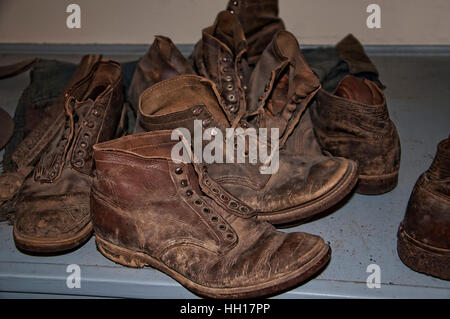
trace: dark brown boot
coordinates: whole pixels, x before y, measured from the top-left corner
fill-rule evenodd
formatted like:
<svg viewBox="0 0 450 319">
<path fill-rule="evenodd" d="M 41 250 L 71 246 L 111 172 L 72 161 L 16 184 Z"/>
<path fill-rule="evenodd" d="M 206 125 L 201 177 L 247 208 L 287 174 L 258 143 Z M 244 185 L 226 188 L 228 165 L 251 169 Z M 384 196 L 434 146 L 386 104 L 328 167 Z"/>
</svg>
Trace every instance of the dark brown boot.
<svg viewBox="0 0 450 319">
<path fill-rule="evenodd" d="M 108 258 L 120 264 L 132 267 L 150 266 L 165 273 L 196 294 L 214 298 L 249 298 L 275 294 L 295 286 L 317 273 L 329 261 L 331 249 L 320 237 L 303 233 L 279 233 L 269 223 L 257 221 L 253 210 L 218 185 L 198 164 L 176 163 L 171 159 L 171 151 L 177 142 L 171 139 L 171 130 L 131 135 L 94 146 L 96 174 L 91 193 L 91 201 L 96 241 L 99 251 Z M 216 198 L 228 198 L 232 209 Z"/>
<path fill-rule="evenodd" d="M 284 23 L 278 16 L 278 0 L 230 0 L 227 6 L 227 10 L 236 15 L 243 28 L 244 33 L 248 43 L 248 63 L 251 65 L 255 65 L 264 50 L 278 31 L 285 29 Z"/>
<path fill-rule="evenodd" d="M 363 194 L 380 194 L 390 191 L 397 185 L 401 154 L 400 141 L 395 125 L 390 119 L 385 97 L 380 88 L 373 82 L 352 76 L 346 76 L 340 83 L 333 95 L 324 90 L 320 90 L 316 96 L 316 101 L 310 106 L 310 114 L 318 141 L 324 151 L 334 156 L 340 156 L 351 159 L 357 162 L 359 167 L 359 181 L 355 192 Z"/>
<path fill-rule="evenodd" d="M 417 181 L 410 198 L 405 216 L 398 230 L 398 255 L 407 266 L 416 271 L 438 277 L 450 281 L 450 137 L 439 143 L 437 154 L 431 166 Z"/>
<path fill-rule="evenodd" d="M 311 154 L 299 155 L 280 152 L 279 165 L 278 171 L 273 174 L 261 174 L 261 163 L 250 163 L 247 156 L 245 163 L 211 163 L 206 165 L 211 176 L 224 188 L 258 213 L 258 218 L 278 225 L 302 221 L 321 212 L 335 204 L 350 191 L 355 183 L 357 168 L 356 163 L 343 158 L 329 158 L 321 155 Z M 223 132 L 227 128 L 232 128 L 231 120 L 225 106 L 220 103 L 220 94 L 212 82 L 204 78 L 191 75 L 183 75 L 154 85 L 142 93 L 140 100 L 140 125 L 144 130 L 153 131 L 168 129 L 186 128 L 194 140 L 196 134 L 203 134 L 207 130 L 217 129 Z M 200 132 L 194 132 L 194 120 L 201 121 L 203 126 Z M 243 122 L 243 127 L 251 128 L 250 124 Z"/>
<path fill-rule="evenodd" d="M 89 200 L 93 169 L 92 147 L 95 143 L 108 140 L 117 136 L 119 124 L 124 119 L 123 104 L 123 92 L 121 65 L 115 62 L 103 60 L 95 64 L 88 75 L 72 86 L 65 95 L 64 102 L 59 105 L 65 109 L 65 116 L 61 119 L 66 124 L 54 123 L 47 129 L 56 131 L 32 173 L 25 181 L 19 195 L 21 199 L 18 204 L 13 233 L 17 247 L 27 251 L 44 253 L 64 251 L 78 246 L 90 237 L 92 228 Z"/>
</svg>

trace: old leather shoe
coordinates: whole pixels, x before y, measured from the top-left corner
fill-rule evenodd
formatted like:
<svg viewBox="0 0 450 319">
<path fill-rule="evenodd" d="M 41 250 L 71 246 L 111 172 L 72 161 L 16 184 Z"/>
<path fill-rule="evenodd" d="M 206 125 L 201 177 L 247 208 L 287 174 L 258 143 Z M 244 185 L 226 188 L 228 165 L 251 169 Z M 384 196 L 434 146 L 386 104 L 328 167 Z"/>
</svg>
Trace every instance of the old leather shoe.
<svg viewBox="0 0 450 319">
<path fill-rule="evenodd" d="M 314 154 L 292 154 L 280 151 L 278 171 L 272 174 L 261 174 L 261 162 L 251 163 L 248 159 L 243 163 L 212 162 L 206 165 L 210 174 L 220 185 L 258 213 L 258 218 L 279 225 L 303 221 L 322 212 L 336 203 L 349 193 L 356 182 L 357 172 L 356 163 L 342 158 L 335 158 Z M 143 131 L 174 130 L 178 128 L 186 128 L 194 140 L 197 133 L 203 135 L 205 131 L 217 129 L 222 132 L 233 127 L 232 122 L 236 118 L 230 115 L 225 106 L 220 102 L 221 98 L 215 84 L 210 80 L 194 75 L 182 75 L 153 85 L 141 94 L 139 110 L 139 124 Z M 200 132 L 195 132 L 194 125 L 196 120 L 202 123 Z M 251 128 L 251 123 L 239 121 L 243 127 Z"/>
<path fill-rule="evenodd" d="M 111 139 L 119 135 L 118 128 L 124 116 L 123 107 L 123 92 L 121 65 L 113 61 L 103 60 L 96 63 L 88 74 L 68 90 L 60 106 L 66 111 L 61 123 L 55 122 L 47 130 L 55 130 L 55 134 L 42 154 L 32 174 L 27 177 L 19 193 L 21 199 L 18 203 L 13 232 L 15 242 L 18 248 L 27 251 L 41 253 L 52 253 L 64 251 L 78 246 L 91 236 L 92 228 L 89 200 L 93 169 L 92 147 L 95 143 Z"/>
<path fill-rule="evenodd" d="M 356 192 L 364 194 L 380 194 L 390 191 L 397 185 L 401 154 L 400 141 L 395 125 L 390 119 L 385 97 L 378 85 L 368 79 L 361 79 L 350 75 L 344 77 L 333 94 L 322 89 L 318 93 L 314 102 L 310 108 L 310 114 L 318 141 L 324 151 L 334 156 L 339 156 L 351 159 L 357 162 L 359 167 L 359 180 L 357 185 Z"/>
<path fill-rule="evenodd" d="M 319 271 L 330 258 L 330 247 L 319 237 L 303 233 L 285 233 L 277 231 L 268 223 L 256 220 L 255 211 L 216 183 L 200 164 L 173 162 L 170 152 L 177 142 L 171 139 L 171 131 L 157 131 L 127 136 L 93 146 L 96 169 L 96 177 L 92 186 L 91 201 L 96 241 L 99 251 L 108 258 L 120 264 L 132 267 L 150 266 L 167 274 L 191 291 L 202 296 L 216 298 L 248 298 L 274 294 L 295 286 Z"/>
</svg>

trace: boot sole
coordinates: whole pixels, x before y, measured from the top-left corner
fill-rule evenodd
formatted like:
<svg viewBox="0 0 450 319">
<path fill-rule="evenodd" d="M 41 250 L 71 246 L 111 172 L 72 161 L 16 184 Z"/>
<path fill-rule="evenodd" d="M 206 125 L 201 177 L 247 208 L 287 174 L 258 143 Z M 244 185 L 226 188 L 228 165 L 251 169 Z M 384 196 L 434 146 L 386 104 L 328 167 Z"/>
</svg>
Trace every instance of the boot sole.
<svg viewBox="0 0 450 319">
<path fill-rule="evenodd" d="M 446 280 L 450 280 L 450 250 L 430 246 L 420 242 L 410 236 L 404 229 L 401 223 L 398 232 L 397 250 L 399 256 L 403 263 L 413 270 L 422 273 Z"/>
<path fill-rule="evenodd" d="M 321 213 L 334 206 L 348 195 L 355 186 L 358 180 L 358 165 L 354 162 L 350 162 L 350 165 L 344 176 L 333 189 L 320 197 L 302 205 L 290 209 L 282 210 L 268 214 L 258 213 L 258 219 L 261 220 L 266 221 L 274 225 L 284 227 L 288 227 L 293 223 L 299 224 L 311 218 L 316 215 Z"/>
<path fill-rule="evenodd" d="M 355 192 L 360 194 L 369 195 L 377 195 L 381 194 L 386 193 L 392 190 L 397 186 L 398 182 L 398 176 L 399 172 L 398 171 L 389 174 L 379 175 L 360 175 L 358 183 Z"/>
<path fill-rule="evenodd" d="M 13 236 L 15 244 L 19 249 L 26 252 L 37 253 L 57 253 L 67 251 L 77 247 L 81 245 L 85 242 L 91 237 L 93 230 L 93 225 L 91 221 L 84 226 L 81 230 L 72 236 L 69 236 L 57 238 L 39 238 L 23 235 L 18 232 L 14 226 L 13 231 Z"/>
<path fill-rule="evenodd" d="M 297 285 L 311 277 L 327 264 L 331 256 L 331 248 L 322 242 L 318 242 L 323 246 L 314 258 L 294 272 L 271 281 L 249 286 L 231 288 L 217 288 L 205 286 L 192 281 L 174 270 L 168 267 L 163 263 L 147 254 L 131 250 L 111 243 L 96 235 L 96 241 L 98 250 L 107 258 L 119 264 L 130 267 L 137 268 L 141 268 L 149 266 L 158 270 L 166 274 L 178 282 L 187 289 L 200 296 L 210 298 L 224 298 L 228 299 L 235 298 L 255 298 L 275 294 Z"/>
</svg>

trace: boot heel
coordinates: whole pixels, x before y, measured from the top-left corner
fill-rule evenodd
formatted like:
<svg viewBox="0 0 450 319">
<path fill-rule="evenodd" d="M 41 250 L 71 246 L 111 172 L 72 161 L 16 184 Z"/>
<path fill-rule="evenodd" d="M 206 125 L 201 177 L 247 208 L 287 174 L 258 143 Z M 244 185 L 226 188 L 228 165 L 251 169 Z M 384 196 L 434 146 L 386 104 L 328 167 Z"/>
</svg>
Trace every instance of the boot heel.
<svg viewBox="0 0 450 319">
<path fill-rule="evenodd" d="M 145 267 L 147 263 L 145 262 L 144 258 L 134 251 L 118 246 L 107 241 L 96 235 L 96 239 L 97 249 L 107 258 L 119 264 L 130 267 L 135 268 L 141 268 Z"/>
<path fill-rule="evenodd" d="M 450 253 L 441 252 L 441 253 L 428 250 L 413 243 L 401 225 L 398 232 L 398 239 L 397 248 L 398 254 L 403 263 L 413 270 L 422 273 L 437 277 L 446 280 L 450 280 Z"/>
</svg>

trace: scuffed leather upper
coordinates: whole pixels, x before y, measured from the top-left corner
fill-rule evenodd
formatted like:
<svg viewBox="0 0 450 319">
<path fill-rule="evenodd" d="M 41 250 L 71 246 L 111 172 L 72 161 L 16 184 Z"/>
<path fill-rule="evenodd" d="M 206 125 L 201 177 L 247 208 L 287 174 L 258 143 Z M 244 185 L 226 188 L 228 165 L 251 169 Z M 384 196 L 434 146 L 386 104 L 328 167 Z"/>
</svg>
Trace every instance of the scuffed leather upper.
<svg viewBox="0 0 450 319">
<path fill-rule="evenodd" d="M 297 155 L 281 152 L 278 172 L 274 174 L 260 174 L 260 162 L 252 163 L 247 159 L 245 163 L 239 164 L 215 163 L 207 164 L 208 170 L 213 177 L 221 186 L 255 210 L 268 213 L 296 207 L 323 195 L 335 186 L 345 174 L 350 164 L 347 160 L 340 158 L 328 158 L 321 155 Z M 140 115 L 140 126 L 147 131 L 154 131 L 163 128 L 168 129 L 187 128 L 194 139 L 194 120 L 199 120 L 203 125 L 201 135 L 206 129 L 215 127 L 220 130 L 231 127 L 219 99 L 220 95 L 212 82 L 204 78 L 191 75 L 185 75 L 161 82 L 146 90 L 141 96 L 139 109 Z M 202 141 L 204 147 L 209 142 Z"/>
<path fill-rule="evenodd" d="M 314 97 L 320 88 L 320 82 L 311 70 L 304 59 L 295 36 L 287 31 L 280 31 L 274 37 L 261 56 L 251 76 L 247 98 L 248 112 L 252 119 L 249 121 L 257 127 L 274 128 L 279 128 L 280 142 L 281 148 L 295 128 L 301 129 L 298 124 L 310 102 Z M 297 149 L 291 149 L 292 153 L 296 153 Z"/>
<path fill-rule="evenodd" d="M 340 156 L 352 159 L 359 163 L 360 175 L 370 176 L 396 173 L 399 169 L 401 151 L 399 137 L 394 123 L 390 120 L 385 98 L 383 93 L 376 84 L 368 80 L 364 80 L 351 76 L 346 76 L 340 83 L 334 95 L 321 89 L 316 96 L 316 101 L 310 106 L 310 113 L 316 135 L 322 149 L 334 156 Z"/>
<path fill-rule="evenodd" d="M 89 197 L 93 171 L 92 146 L 96 143 L 116 137 L 118 124 L 121 119 L 123 99 L 122 92 L 122 76 L 120 64 L 112 61 L 102 60 L 94 65 L 86 77 L 82 78 L 67 91 L 62 106 L 65 110 L 65 123 L 60 127 L 42 155 L 32 174 L 25 181 L 19 195 L 23 199 L 18 203 L 15 230 L 23 235 L 31 237 L 56 237 L 74 232 L 90 222 Z"/>
<path fill-rule="evenodd" d="M 424 173 L 420 177 L 416 183 L 410 198 L 404 220 L 402 224 L 406 232 L 415 239 L 423 243 L 437 248 L 450 249 L 450 137 L 439 144 L 437 153 L 433 162 L 429 169 Z"/>
<path fill-rule="evenodd" d="M 232 123 L 238 122 L 241 117 L 247 112 L 245 98 L 250 71 L 247 60 L 247 43 L 244 32 L 240 23 L 236 16 L 228 11 L 223 11 L 218 14 L 214 24 L 210 27 L 206 28 L 202 31 L 202 38 L 195 46 L 193 55 L 194 65 L 198 74 L 209 79 L 215 83 L 225 108 L 225 112 Z"/>
<path fill-rule="evenodd" d="M 138 63 L 133 77 L 128 95 L 128 99 L 137 113 L 139 98 L 140 94 L 146 89 L 157 82 L 174 77 L 180 74 L 193 74 L 195 73 L 191 65 L 184 57 L 169 38 L 162 36 L 156 36 L 154 41 L 144 56 L 142 56 Z"/>
<path fill-rule="evenodd" d="M 279 280 L 306 264 L 327 247 L 319 237 L 303 233 L 279 233 L 270 224 L 257 221 L 250 213 L 238 213 L 245 205 L 217 185 L 199 165 L 175 163 L 171 160 L 170 151 L 177 141 L 170 140 L 171 131 L 159 131 L 129 136 L 94 146 L 97 175 L 93 185 L 92 198 L 95 231 L 98 236 L 117 245 L 150 255 L 188 279 L 206 287 L 241 287 Z M 227 197 L 223 201 L 212 199 L 211 196 Z M 236 212 L 231 209 L 232 203 L 238 207 Z M 207 183 L 215 185 L 209 188 Z"/>
<path fill-rule="evenodd" d="M 248 58 L 248 62 L 251 66 L 256 64 L 260 56 L 277 32 L 285 29 L 284 23 L 278 16 L 278 0 L 230 0 L 226 9 L 236 15 L 243 28 L 244 33 L 248 43 L 248 50 L 247 54 Z"/>
</svg>

